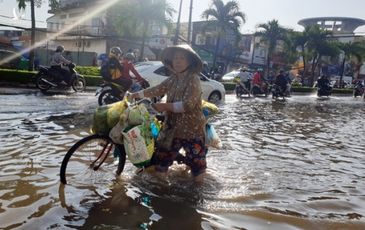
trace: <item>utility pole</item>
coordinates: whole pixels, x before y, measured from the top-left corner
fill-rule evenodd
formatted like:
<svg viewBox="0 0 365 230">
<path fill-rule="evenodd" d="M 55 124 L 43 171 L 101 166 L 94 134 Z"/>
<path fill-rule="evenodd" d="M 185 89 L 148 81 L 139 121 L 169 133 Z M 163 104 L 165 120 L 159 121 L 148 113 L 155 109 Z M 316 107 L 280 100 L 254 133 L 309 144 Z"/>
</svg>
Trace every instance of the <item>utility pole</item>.
<svg viewBox="0 0 365 230">
<path fill-rule="evenodd" d="M 191 35 L 191 31 L 192 19 L 192 14 L 193 4 L 193 0 L 190 0 L 190 8 L 189 15 L 188 30 L 188 39 L 187 37 L 188 44 L 191 44 L 191 38 L 190 40 Z"/>
<path fill-rule="evenodd" d="M 179 9 L 178 18 L 176 28 L 175 35 L 173 43 L 175 45 L 177 45 L 178 41 L 178 39 L 180 31 L 180 20 L 181 14 L 182 4 L 183 0 L 180 0 L 180 4 Z"/>
</svg>

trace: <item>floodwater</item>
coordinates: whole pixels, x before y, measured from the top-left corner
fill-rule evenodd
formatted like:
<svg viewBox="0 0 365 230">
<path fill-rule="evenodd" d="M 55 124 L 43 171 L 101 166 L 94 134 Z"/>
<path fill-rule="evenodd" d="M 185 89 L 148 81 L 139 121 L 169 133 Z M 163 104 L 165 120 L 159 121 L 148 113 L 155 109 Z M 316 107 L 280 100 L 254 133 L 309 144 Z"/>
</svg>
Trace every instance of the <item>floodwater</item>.
<svg viewBox="0 0 365 230">
<path fill-rule="evenodd" d="M 273 101 L 269 98 L 238 99 L 228 94 L 225 103 L 220 105 L 221 112 L 211 120 L 223 143 L 223 149 L 211 149 L 208 154 L 208 170 L 203 184 L 195 184 L 181 166 L 173 166 L 166 179 L 144 174 L 136 174 L 134 166 L 127 162 L 125 170 L 120 178 L 106 179 L 102 185 L 87 187 L 69 185 L 61 186 L 59 180 L 59 168 L 64 154 L 71 145 L 88 134 L 91 115 L 96 106 L 96 97 L 85 94 L 71 99 L 67 96 L 12 95 L 8 96 L 1 95 L 0 124 L 0 229 L 281 229 L 365 229 L 365 121 L 365 101 L 348 97 L 332 97 L 328 100 L 319 100 L 313 95 L 296 95 L 284 101 Z"/>
</svg>

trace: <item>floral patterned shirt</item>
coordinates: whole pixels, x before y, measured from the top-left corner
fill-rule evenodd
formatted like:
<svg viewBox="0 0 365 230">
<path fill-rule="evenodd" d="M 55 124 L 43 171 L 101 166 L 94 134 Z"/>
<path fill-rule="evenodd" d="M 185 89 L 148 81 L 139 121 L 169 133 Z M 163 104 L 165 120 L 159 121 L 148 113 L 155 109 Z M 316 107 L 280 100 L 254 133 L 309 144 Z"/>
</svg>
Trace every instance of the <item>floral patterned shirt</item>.
<svg viewBox="0 0 365 230">
<path fill-rule="evenodd" d="M 166 94 L 167 98 L 166 103 L 174 103 L 178 102 L 182 103 L 185 112 L 178 113 L 168 112 L 166 113 L 163 128 L 169 127 L 174 130 L 173 134 L 175 138 L 187 139 L 200 138 L 204 137 L 206 121 L 202 112 L 202 91 L 200 83 L 200 78 L 198 74 L 193 74 L 186 72 L 168 77 L 167 79 L 157 86 L 145 89 L 144 92 L 150 95 L 159 96 Z"/>
</svg>

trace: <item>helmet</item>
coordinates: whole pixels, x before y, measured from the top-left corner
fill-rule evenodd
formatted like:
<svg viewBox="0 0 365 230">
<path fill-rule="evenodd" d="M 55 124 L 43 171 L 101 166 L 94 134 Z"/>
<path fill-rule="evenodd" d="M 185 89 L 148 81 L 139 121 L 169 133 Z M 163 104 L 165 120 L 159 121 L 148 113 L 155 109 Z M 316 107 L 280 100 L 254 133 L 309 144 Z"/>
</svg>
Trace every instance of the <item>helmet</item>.
<svg viewBox="0 0 365 230">
<path fill-rule="evenodd" d="M 126 53 L 124 57 L 129 60 L 134 60 L 135 59 L 135 55 L 134 54 L 129 52 L 130 53 Z"/>
<path fill-rule="evenodd" d="M 64 51 L 64 47 L 62 45 L 59 45 L 58 47 L 57 45 L 56 52 L 63 52 Z"/>
<path fill-rule="evenodd" d="M 110 53 L 115 55 L 118 56 L 122 55 L 123 53 L 119 47 L 113 47 L 110 49 Z"/>
</svg>

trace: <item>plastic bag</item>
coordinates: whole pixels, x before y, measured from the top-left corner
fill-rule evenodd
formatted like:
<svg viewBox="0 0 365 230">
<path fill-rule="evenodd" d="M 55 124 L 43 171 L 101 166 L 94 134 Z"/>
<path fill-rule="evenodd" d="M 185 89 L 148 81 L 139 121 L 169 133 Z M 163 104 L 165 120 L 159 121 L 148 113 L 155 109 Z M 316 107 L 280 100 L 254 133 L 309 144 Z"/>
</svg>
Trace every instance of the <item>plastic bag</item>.
<svg viewBox="0 0 365 230">
<path fill-rule="evenodd" d="M 117 102 L 109 105 L 108 111 L 107 114 L 107 121 L 108 127 L 112 128 L 113 127 L 117 124 L 122 113 L 126 110 L 128 106 L 126 101 L 124 100 Z"/>
<path fill-rule="evenodd" d="M 219 112 L 219 110 L 218 108 L 215 104 L 205 101 L 206 100 L 202 100 L 202 109 L 203 113 L 206 118 L 209 118 L 213 116 Z"/>
<path fill-rule="evenodd" d="M 118 122 L 111 130 L 109 133 L 109 137 L 111 138 L 113 142 L 119 144 L 123 144 L 123 131 L 125 127 L 123 123 L 124 122 Z"/>
<path fill-rule="evenodd" d="M 98 107 L 95 112 L 93 116 L 93 124 L 91 130 L 94 133 L 102 134 L 107 135 L 110 131 L 118 122 L 122 113 L 125 111 L 127 107 L 127 103 L 123 100 L 112 104 Z"/>
<path fill-rule="evenodd" d="M 154 143 L 155 145 L 154 139 L 151 134 L 149 127 L 147 127 L 145 123 L 141 125 L 138 125 L 131 128 L 128 128 L 123 131 L 123 139 L 124 147 L 126 151 L 128 158 L 132 164 L 138 167 L 142 167 L 149 163 L 151 159 L 154 152 Z"/>
<path fill-rule="evenodd" d="M 130 107 L 129 109 L 128 120 L 127 122 L 129 126 L 133 126 L 142 124 L 142 123 L 150 118 L 149 113 L 147 110 L 146 106 L 143 104 L 139 104 L 136 106 Z"/>
<path fill-rule="evenodd" d="M 209 124 L 206 124 L 205 141 L 206 146 L 208 147 L 212 147 L 217 149 L 221 149 L 222 148 L 222 144 L 220 139 L 213 126 L 213 125 Z"/>
<path fill-rule="evenodd" d="M 107 134 L 109 131 L 110 130 L 107 124 L 107 113 L 108 107 L 106 106 L 102 106 L 97 108 L 93 116 L 93 122 L 91 130 L 94 133 L 103 134 Z"/>
</svg>

